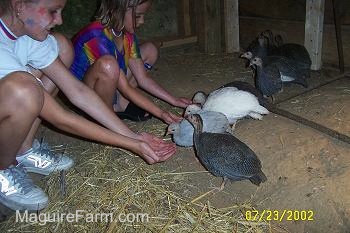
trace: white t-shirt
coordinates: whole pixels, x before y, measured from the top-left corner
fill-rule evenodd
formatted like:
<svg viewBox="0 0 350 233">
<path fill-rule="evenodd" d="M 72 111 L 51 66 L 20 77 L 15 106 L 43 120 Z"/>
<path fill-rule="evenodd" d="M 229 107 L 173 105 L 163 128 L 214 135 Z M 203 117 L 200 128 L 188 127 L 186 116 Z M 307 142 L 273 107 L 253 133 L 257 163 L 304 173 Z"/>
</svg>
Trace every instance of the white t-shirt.
<svg viewBox="0 0 350 233">
<path fill-rule="evenodd" d="M 0 18 L 0 79 L 12 72 L 17 71 L 25 71 L 30 73 L 31 67 L 38 69 L 42 69 L 46 67 L 52 63 L 58 56 L 59 48 L 56 40 L 51 34 L 43 41 L 37 41 L 33 39 L 28 36 L 22 36 L 17 38 L 6 26 Z"/>
</svg>

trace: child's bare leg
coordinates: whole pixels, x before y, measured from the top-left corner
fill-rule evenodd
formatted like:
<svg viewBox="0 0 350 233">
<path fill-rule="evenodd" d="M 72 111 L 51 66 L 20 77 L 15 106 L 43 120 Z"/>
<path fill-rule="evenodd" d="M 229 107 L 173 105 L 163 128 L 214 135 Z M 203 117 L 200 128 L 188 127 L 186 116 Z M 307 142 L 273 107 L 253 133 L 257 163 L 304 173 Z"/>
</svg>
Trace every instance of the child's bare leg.
<svg viewBox="0 0 350 233">
<path fill-rule="evenodd" d="M 146 42 L 141 45 L 140 46 L 140 51 L 143 63 L 146 64 L 151 65 L 153 66 L 156 62 L 158 58 L 158 50 L 156 46 L 152 43 L 150 42 Z M 130 101 L 125 98 L 118 92 L 118 98 L 117 96 L 118 102 L 118 106 L 122 106 L 123 107 L 118 107 L 119 111 L 123 111 L 129 102 Z M 132 87 L 138 87 L 138 84 L 136 80 L 132 74 L 131 70 L 128 67 L 127 75 L 126 77 Z"/>
<path fill-rule="evenodd" d="M 141 56 L 144 63 L 145 65 L 146 63 L 153 66 L 156 62 L 158 60 L 159 54 L 158 48 L 151 42 L 146 42 L 142 44 L 141 43 L 140 48 Z"/>
<path fill-rule="evenodd" d="M 94 90 L 101 98 L 107 105 L 113 109 L 113 99 L 116 92 L 118 80 L 120 74 L 119 67 L 118 63 L 115 57 L 109 55 L 105 55 L 98 59 L 89 69 L 86 73 L 84 80 L 85 84 Z M 127 106 L 123 106 L 124 108 Z"/>
<path fill-rule="evenodd" d="M 151 42 L 146 42 L 140 45 L 140 51 L 143 63 L 146 64 L 153 66 L 156 62 L 159 56 L 159 52 L 156 46 Z M 131 86 L 136 87 L 138 86 L 137 82 L 129 68 L 128 67 L 127 78 Z"/>
<path fill-rule="evenodd" d="M 0 169 L 4 169 L 15 162 L 16 155 L 18 151 L 34 122 L 41 110 L 43 105 L 43 89 L 35 78 L 29 74 L 24 72 L 15 72 L 0 80 L 0 146 L 1 150 L 0 165 Z"/>
<path fill-rule="evenodd" d="M 62 61 L 66 66 L 66 67 L 70 67 L 72 63 L 74 55 L 73 52 L 73 47 L 70 41 L 63 36 L 63 35 L 56 33 L 52 34 L 54 35 L 58 42 L 59 48 L 59 56 Z M 32 144 L 36 133 L 40 124 L 41 124 L 41 121 L 38 117 L 34 122 L 31 129 L 30 130 L 19 151 L 18 150 L 18 154 L 24 153 L 25 152 L 32 147 Z M 40 78 L 44 86 L 45 90 L 53 96 L 55 96 L 58 92 L 58 88 L 56 88 L 56 86 L 47 76 L 43 75 L 41 71 L 37 70 L 33 70 L 33 74 L 37 77 Z"/>
</svg>

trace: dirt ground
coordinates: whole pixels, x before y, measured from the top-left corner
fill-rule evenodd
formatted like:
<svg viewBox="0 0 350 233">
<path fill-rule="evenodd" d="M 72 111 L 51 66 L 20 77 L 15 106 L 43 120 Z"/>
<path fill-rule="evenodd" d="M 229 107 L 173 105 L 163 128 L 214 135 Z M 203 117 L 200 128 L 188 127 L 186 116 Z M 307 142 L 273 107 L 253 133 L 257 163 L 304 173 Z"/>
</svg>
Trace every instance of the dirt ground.
<svg viewBox="0 0 350 233">
<path fill-rule="evenodd" d="M 269 180 L 258 187 L 247 181 L 227 183 L 224 190 L 220 192 L 215 192 L 206 197 L 214 207 L 223 207 L 246 202 L 252 203 L 259 210 L 305 210 L 314 212 L 313 221 L 291 221 L 273 222 L 290 232 L 350 232 L 350 183 L 348 179 L 350 175 L 350 145 L 334 139 L 315 130 L 272 113 L 264 117 L 261 121 L 249 119 L 240 120 L 236 126 L 235 135 L 253 149 L 262 162 L 263 170 Z M 188 48 L 164 50 L 151 76 L 175 95 L 190 97 L 199 90 L 208 92 L 226 83 L 236 80 L 241 80 L 253 83 L 252 72 L 244 67 L 244 62 L 235 55 L 210 55 L 200 54 L 194 46 Z M 280 103 L 279 107 L 316 122 L 350 136 L 350 80 L 348 76 L 332 82 L 339 76 L 338 71 L 323 69 L 313 72 L 308 91 L 304 88 L 296 85 L 291 85 L 285 88 L 283 93 L 277 95 L 277 101 L 289 100 Z M 166 162 L 155 166 L 174 172 L 194 172 L 188 175 L 188 182 L 181 192 L 185 195 L 192 197 L 220 186 L 222 179 L 211 175 L 205 171 L 196 158 L 192 148 L 183 148 L 179 147 L 176 155 Z M 60 144 L 65 143 L 79 143 L 79 139 L 59 134 L 43 126 L 39 132 L 51 141 L 56 141 Z M 147 124 L 162 124 L 159 120 L 153 119 L 145 123 L 136 123 L 136 129 L 142 129 Z M 330 83 L 314 90 L 311 89 L 327 82 Z M 170 108 L 174 111 L 181 113 L 180 109 Z M 166 104 L 157 102 L 163 106 L 171 108 Z"/>
<path fill-rule="evenodd" d="M 350 173 L 350 144 L 338 141 L 315 130 L 280 116 L 271 113 L 259 121 L 248 119 L 240 121 L 236 126 L 235 135 L 253 149 L 262 161 L 263 169 L 268 178 L 267 182 L 258 187 L 254 186 L 248 181 L 228 183 L 223 191 L 209 197 L 210 202 L 216 207 L 224 207 L 236 202 L 252 202 L 256 205 L 258 210 L 311 210 L 314 214 L 314 221 L 284 221 L 279 225 L 291 232 L 349 232 L 350 228 L 350 184 L 348 180 Z M 202 55 L 190 48 L 182 51 L 169 51 L 162 55 L 153 76 L 157 81 L 177 95 L 189 97 L 198 90 L 209 92 L 223 84 L 235 80 L 241 80 L 253 83 L 251 70 L 245 68 L 243 61 L 232 55 Z M 313 71 L 308 90 L 296 85 L 291 85 L 285 88 L 283 93 L 277 96 L 276 102 L 290 99 L 281 103 L 279 107 L 340 132 L 346 135 L 350 136 L 350 79 L 347 77 L 331 82 L 340 75 L 337 71 L 324 69 L 320 71 Z M 183 172 L 205 170 L 196 159 L 193 149 L 179 147 L 177 155 L 165 164 L 172 170 Z M 194 192 L 205 192 L 221 184 L 221 179 L 206 173 L 197 173 L 190 178 L 194 188 L 188 191 L 194 196 Z M 328 82 L 328 84 L 316 89 L 312 89 Z"/>
</svg>

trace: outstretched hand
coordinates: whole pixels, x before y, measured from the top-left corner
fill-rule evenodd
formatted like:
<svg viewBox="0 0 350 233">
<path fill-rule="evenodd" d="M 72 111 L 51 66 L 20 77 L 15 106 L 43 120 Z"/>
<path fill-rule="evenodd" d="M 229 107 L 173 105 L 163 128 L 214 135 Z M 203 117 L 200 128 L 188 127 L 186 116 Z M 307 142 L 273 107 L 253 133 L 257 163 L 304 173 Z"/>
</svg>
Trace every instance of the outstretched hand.
<svg viewBox="0 0 350 233">
<path fill-rule="evenodd" d="M 173 155 L 175 154 L 176 150 L 176 145 L 173 143 L 169 143 L 165 142 L 161 139 L 151 134 L 147 133 L 141 133 L 141 139 L 143 142 L 139 144 L 139 151 L 135 152 L 138 153 L 147 163 L 152 164 L 165 161 Z"/>
<path fill-rule="evenodd" d="M 193 103 L 192 102 L 190 99 L 183 97 L 179 97 L 178 99 L 177 97 L 173 105 L 177 107 L 184 108 L 185 108 L 189 105 Z"/>
<path fill-rule="evenodd" d="M 175 122 L 179 122 L 182 118 L 182 117 L 176 115 L 170 112 L 165 111 L 161 114 L 161 118 L 165 123 L 170 124 Z"/>
</svg>

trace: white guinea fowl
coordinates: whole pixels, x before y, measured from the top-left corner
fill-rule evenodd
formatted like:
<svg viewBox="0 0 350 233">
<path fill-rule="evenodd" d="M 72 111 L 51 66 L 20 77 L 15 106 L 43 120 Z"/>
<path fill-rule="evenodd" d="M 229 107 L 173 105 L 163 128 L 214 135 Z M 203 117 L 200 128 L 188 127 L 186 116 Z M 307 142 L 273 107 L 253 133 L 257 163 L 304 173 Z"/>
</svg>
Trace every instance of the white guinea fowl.
<svg viewBox="0 0 350 233">
<path fill-rule="evenodd" d="M 199 92 L 196 92 L 192 98 L 192 102 L 196 104 L 200 104 L 200 106 L 203 106 L 208 96 L 205 92 L 201 91 L 197 91 Z M 236 87 L 232 87 L 231 85 L 231 89 L 232 91 L 234 90 L 238 90 L 238 88 Z"/>
<path fill-rule="evenodd" d="M 203 106 L 204 102 L 205 103 L 207 96 L 207 94 L 202 91 L 199 91 L 195 93 L 192 99 L 192 102 L 196 104 L 200 104 L 200 106 Z"/>
<path fill-rule="evenodd" d="M 184 117 L 189 116 L 187 115 L 199 113 L 202 109 L 202 107 L 197 104 L 191 104 L 187 106 L 184 113 Z"/>
<path fill-rule="evenodd" d="M 249 116 L 255 119 L 262 119 L 262 114 L 268 114 L 269 112 L 266 108 L 260 105 L 257 98 L 252 94 L 248 92 L 240 90 L 234 87 L 225 87 L 214 91 L 210 93 L 203 105 L 202 110 L 209 111 L 214 111 L 223 113 L 227 117 L 230 124 L 235 124 L 237 120 L 246 117 L 244 116 Z M 192 114 L 196 112 L 191 111 Z"/>
<path fill-rule="evenodd" d="M 197 113 L 201 116 L 203 123 L 203 131 L 213 133 L 223 133 L 227 132 L 231 133 L 230 125 L 226 116 L 220 112 L 204 111 L 202 110 Z M 172 139 L 177 145 L 185 147 L 193 146 L 193 139 L 194 127 L 187 119 L 183 119 L 182 121 L 170 124 L 166 133 L 172 135 Z"/>
</svg>

